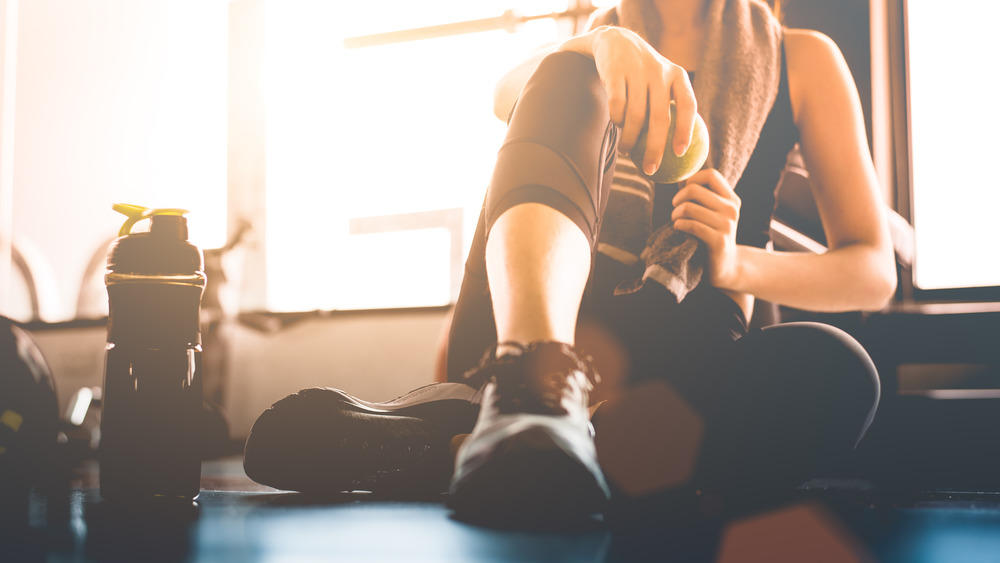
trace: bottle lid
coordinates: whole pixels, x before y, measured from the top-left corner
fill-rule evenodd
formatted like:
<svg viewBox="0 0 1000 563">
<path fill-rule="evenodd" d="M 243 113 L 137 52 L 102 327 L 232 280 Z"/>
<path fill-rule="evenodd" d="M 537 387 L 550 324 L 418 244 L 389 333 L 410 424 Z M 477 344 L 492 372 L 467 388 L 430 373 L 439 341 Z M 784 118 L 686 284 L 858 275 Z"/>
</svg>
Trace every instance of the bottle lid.
<svg viewBox="0 0 1000 563">
<path fill-rule="evenodd" d="M 119 230 L 119 236 L 109 248 L 107 263 L 108 271 L 146 275 L 184 275 L 203 274 L 204 268 L 203 254 L 199 248 L 189 242 L 186 217 L 187 210 L 174 208 L 148 208 L 135 205 L 118 203 L 111 206 L 114 210 L 126 216 L 126 220 Z M 149 232 L 130 232 L 136 223 L 146 219 L 150 220 Z"/>
<path fill-rule="evenodd" d="M 131 204 L 117 203 L 112 205 L 112 209 L 125 215 L 127 219 L 120 228 L 118 235 L 125 236 L 131 233 L 132 227 L 138 222 L 145 219 L 151 219 L 156 216 L 166 216 L 183 217 L 190 212 L 184 209 L 174 208 L 148 208 Z M 186 230 L 183 237 L 183 240 L 187 238 Z"/>
</svg>

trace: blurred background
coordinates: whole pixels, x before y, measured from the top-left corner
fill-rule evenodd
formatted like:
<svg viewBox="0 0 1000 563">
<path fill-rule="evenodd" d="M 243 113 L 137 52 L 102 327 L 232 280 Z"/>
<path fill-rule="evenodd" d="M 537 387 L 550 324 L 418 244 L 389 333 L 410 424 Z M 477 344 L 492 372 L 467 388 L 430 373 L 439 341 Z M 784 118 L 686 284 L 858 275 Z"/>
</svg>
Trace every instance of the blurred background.
<svg viewBox="0 0 1000 563">
<path fill-rule="evenodd" d="M 110 209 L 113 202 L 190 209 L 191 239 L 207 251 L 211 287 L 205 302 L 206 363 L 236 439 L 245 435 L 254 417 L 274 400 L 306 386 L 336 386 L 373 400 L 385 400 L 435 378 L 438 344 L 459 287 L 465 256 L 505 124 L 493 114 L 493 86 L 503 73 L 536 49 L 581 32 L 597 3 L 586 0 L 453 0 L 349 2 L 310 0 L 0 0 L 0 313 L 22 322 L 35 334 L 53 367 L 61 400 L 80 387 L 101 385 L 107 303 L 103 280 L 105 254 L 123 219 Z M 899 302 L 998 302 L 1000 239 L 996 227 L 1000 185 L 989 164 L 999 151 L 1000 110 L 992 99 L 1000 78 L 982 71 L 982 61 L 997 50 L 992 26 L 1000 14 L 992 2 L 957 0 L 945 11 L 915 0 L 792 0 L 784 4 L 787 24 L 822 29 L 841 45 L 859 87 L 871 144 L 886 202 L 914 227 L 915 259 L 901 274 Z"/>
</svg>

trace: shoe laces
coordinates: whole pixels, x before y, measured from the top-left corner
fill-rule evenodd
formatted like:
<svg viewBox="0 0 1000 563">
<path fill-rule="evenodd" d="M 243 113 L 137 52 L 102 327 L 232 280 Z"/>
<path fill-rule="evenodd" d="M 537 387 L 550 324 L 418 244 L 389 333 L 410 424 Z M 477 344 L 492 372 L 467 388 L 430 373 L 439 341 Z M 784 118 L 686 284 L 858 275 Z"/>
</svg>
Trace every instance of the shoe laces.
<svg viewBox="0 0 1000 563">
<path fill-rule="evenodd" d="M 521 412 L 566 413 L 562 401 L 572 381 L 577 381 L 583 391 L 589 393 L 600 380 L 600 375 L 593 366 L 593 357 L 565 343 L 550 341 L 539 341 L 526 344 L 511 342 L 500 343 L 485 353 L 478 366 L 463 374 L 466 379 L 482 377 L 485 382 L 474 397 L 472 402 L 480 402 L 488 383 L 494 382 L 494 395 L 497 406 L 501 411 Z M 498 356 L 496 350 L 502 346 L 506 352 Z"/>
</svg>

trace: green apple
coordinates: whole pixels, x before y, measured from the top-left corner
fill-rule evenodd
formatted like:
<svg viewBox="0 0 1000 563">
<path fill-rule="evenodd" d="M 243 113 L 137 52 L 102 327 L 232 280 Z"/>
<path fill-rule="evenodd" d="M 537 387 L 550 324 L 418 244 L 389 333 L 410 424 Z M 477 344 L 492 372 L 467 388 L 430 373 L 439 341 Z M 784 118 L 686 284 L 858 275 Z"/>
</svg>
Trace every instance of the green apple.
<svg viewBox="0 0 1000 563">
<path fill-rule="evenodd" d="M 668 184 L 679 182 L 691 176 L 703 166 L 709 151 L 709 139 L 707 127 L 701 116 L 697 113 L 691 141 L 688 148 L 684 154 L 680 156 L 675 155 L 673 149 L 673 142 L 676 120 L 676 102 L 670 101 L 670 121 L 665 150 L 661 164 L 654 174 L 647 176 L 643 170 L 647 136 L 647 128 L 643 128 L 634 147 L 629 153 L 631 159 L 642 173 L 655 182 Z"/>
</svg>

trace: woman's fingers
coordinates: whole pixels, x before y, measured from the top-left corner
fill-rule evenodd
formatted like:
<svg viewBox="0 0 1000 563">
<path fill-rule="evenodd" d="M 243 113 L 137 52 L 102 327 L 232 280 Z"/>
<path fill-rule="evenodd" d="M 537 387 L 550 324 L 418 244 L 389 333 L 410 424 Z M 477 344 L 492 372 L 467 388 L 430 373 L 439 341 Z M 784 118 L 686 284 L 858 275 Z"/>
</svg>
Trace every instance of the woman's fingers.
<svg viewBox="0 0 1000 563">
<path fill-rule="evenodd" d="M 738 219 L 740 205 L 738 199 L 726 198 L 703 186 L 695 184 L 690 184 L 681 189 L 674 198 L 672 202 L 675 210 L 680 207 L 685 203 L 692 203 L 722 214 L 731 219 Z"/>
<path fill-rule="evenodd" d="M 674 222 L 674 228 L 678 230 L 686 232 L 694 236 L 708 245 L 710 249 L 715 249 L 721 247 L 724 243 L 724 237 L 720 232 L 703 223 L 690 219 L 680 219 Z"/>
<path fill-rule="evenodd" d="M 692 235 L 702 241 L 708 248 L 708 268 L 710 282 L 718 287 L 729 287 L 737 274 L 738 264 L 736 239 L 741 201 L 727 180 L 716 169 L 704 169 L 691 176 L 672 200 L 674 207 L 672 218 L 674 228 Z"/>
<path fill-rule="evenodd" d="M 674 155 L 681 156 L 686 152 L 690 144 L 693 133 L 697 110 L 697 103 L 689 77 L 686 71 L 680 67 L 676 67 L 679 72 L 671 85 L 671 92 L 676 104 L 676 120 L 673 147 Z"/>
<path fill-rule="evenodd" d="M 615 72 L 599 72 L 604 84 L 608 98 L 609 115 L 612 121 L 617 124 L 622 124 L 625 120 L 625 115 L 627 103 L 627 95 L 625 78 L 623 74 Z"/>
<path fill-rule="evenodd" d="M 727 180 L 717 169 L 710 168 L 700 170 L 691 176 L 685 181 L 685 185 L 697 184 L 705 186 L 721 196 L 728 198 L 734 198 L 738 199 L 734 190 Z"/>
<path fill-rule="evenodd" d="M 673 152 L 682 154 L 690 143 L 697 109 L 693 90 L 686 71 L 663 57 L 635 33 L 621 28 L 601 28 L 592 36 L 593 42 L 588 44 L 599 74 L 607 92 L 609 114 L 613 122 L 622 128 L 619 144 L 621 151 L 627 152 L 633 149 L 643 130 L 647 130 L 643 170 L 651 175 L 659 166 L 666 148 L 671 118 L 670 103 L 672 99 L 676 102 L 679 137 L 675 134 Z"/>
<path fill-rule="evenodd" d="M 632 79 L 627 82 L 627 104 L 620 142 L 623 150 L 629 151 L 634 147 L 644 125 L 647 112 L 648 94 L 648 88 L 642 80 Z"/>
<path fill-rule="evenodd" d="M 675 223 L 680 220 L 691 220 L 699 222 L 708 226 L 717 231 L 724 232 L 728 232 L 730 228 L 735 226 L 730 218 L 708 208 L 691 202 L 684 202 L 673 210 L 671 218 Z"/>
<path fill-rule="evenodd" d="M 739 219 L 740 200 L 724 177 L 715 169 L 705 169 L 692 176 L 673 198 L 672 203 L 674 207 L 671 218 L 676 228 L 690 232 L 699 238 L 703 238 L 693 230 L 692 224 L 700 224 L 716 233 L 725 235 L 734 233 Z M 700 229 L 698 232 L 704 234 Z"/>
<path fill-rule="evenodd" d="M 685 181 L 682 186 L 672 200 L 672 204 L 676 207 L 683 201 L 690 199 L 717 208 L 713 203 L 719 202 L 728 207 L 734 207 L 737 211 L 741 206 L 741 200 L 727 180 L 715 169 L 704 169 L 697 172 Z"/>
<path fill-rule="evenodd" d="M 652 82 L 649 86 L 649 115 L 646 138 L 646 143 L 643 164 L 643 170 L 648 175 L 654 174 L 661 164 L 666 145 L 670 119 L 670 107 L 667 88 L 661 83 Z"/>
</svg>

